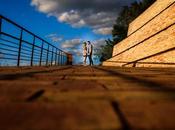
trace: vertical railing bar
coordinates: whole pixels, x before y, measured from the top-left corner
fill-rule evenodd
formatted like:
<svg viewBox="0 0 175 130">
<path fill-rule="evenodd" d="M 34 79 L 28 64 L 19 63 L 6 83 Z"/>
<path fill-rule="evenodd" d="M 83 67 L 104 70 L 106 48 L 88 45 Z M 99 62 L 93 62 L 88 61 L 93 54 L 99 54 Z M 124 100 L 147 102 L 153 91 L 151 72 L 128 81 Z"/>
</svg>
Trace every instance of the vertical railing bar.
<svg viewBox="0 0 175 130">
<path fill-rule="evenodd" d="M 48 43 L 47 55 L 46 62 L 46 66 L 48 66 L 48 62 L 49 50 L 49 45 Z"/>
<path fill-rule="evenodd" d="M 43 51 L 44 41 L 42 39 L 42 43 L 40 56 L 40 62 L 39 66 L 43 65 L 42 64 L 42 59 Z"/>
<path fill-rule="evenodd" d="M 64 64 L 63 65 L 64 61 L 63 63 L 64 58 L 64 53 L 62 51 L 62 67 Z"/>
<path fill-rule="evenodd" d="M 60 60 L 59 64 L 61 67 L 61 51 L 59 53 L 60 55 L 59 62 Z"/>
<path fill-rule="evenodd" d="M 58 56 L 58 66 L 60 66 L 60 51 L 59 49 Z"/>
<path fill-rule="evenodd" d="M 68 53 L 67 56 L 67 65 L 70 65 L 70 58 L 69 60 L 70 55 Z"/>
<path fill-rule="evenodd" d="M 35 44 L 35 35 L 34 37 L 32 47 L 31 60 L 31 66 L 33 66 L 33 60 L 34 54 L 34 50 L 35 46 L 34 48 Z"/>
<path fill-rule="evenodd" d="M 67 58 L 68 60 L 67 56 L 68 57 L 67 53 L 65 57 L 66 59 L 66 63 L 65 61 L 66 65 L 68 65 L 67 62 L 68 64 Z"/>
<path fill-rule="evenodd" d="M 66 54 L 66 65 L 68 65 L 68 54 Z"/>
<path fill-rule="evenodd" d="M 67 63 L 67 54 L 65 54 L 65 65 L 69 65 Z"/>
<path fill-rule="evenodd" d="M 57 53 L 58 49 L 56 47 L 55 58 L 55 66 L 57 66 Z"/>
<path fill-rule="evenodd" d="M 53 55 L 54 47 L 52 47 L 52 51 L 51 62 L 51 67 L 53 64 Z"/>
<path fill-rule="evenodd" d="M 62 59 L 62 63 L 64 66 L 64 51 L 63 54 Z"/>
<path fill-rule="evenodd" d="M 60 51 L 59 49 L 58 60 L 58 64 L 60 67 Z"/>
<path fill-rule="evenodd" d="M 64 66 L 64 59 L 65 57 L 63 52 L 63 62 L 62 60 L 63 64 Z"/>
<path fill-rule="evenodd" d="M 64 55 L 63 62 L 65 66 L 65 57 L 66 57 L 64 52 Z"/>
<path fill-rule="evenodd" d="M 2 31 L 2 17 L 0 15 L 0 35 Z"/>
<path fill-rule="evenodd" d="M 63 63 L 65 66 L 65 54 L 64 52 Z"/>
<path fill-rule="evenodd" d="M 17 66 L 19 67 L 20 65 L 21 51 L 22 41 L 23 33 L 23 29 L 21 29 L 20 37 L 19 42 L 18 56 Z"/>
<path fill-rule="evenodd" d="M 63 65 L 66 65 L 64 63 L 65 57 L 65 53 L 63 53 Z"/>
<path fill-rule="evenodd" d="M 62 65 L 62 50 L 61 52 L 61 67 Z"/>
<path fill-rule="evenodd" d="M 67 65 L 67 57 L 65 53 L 65 65 Z"/>
</svg>

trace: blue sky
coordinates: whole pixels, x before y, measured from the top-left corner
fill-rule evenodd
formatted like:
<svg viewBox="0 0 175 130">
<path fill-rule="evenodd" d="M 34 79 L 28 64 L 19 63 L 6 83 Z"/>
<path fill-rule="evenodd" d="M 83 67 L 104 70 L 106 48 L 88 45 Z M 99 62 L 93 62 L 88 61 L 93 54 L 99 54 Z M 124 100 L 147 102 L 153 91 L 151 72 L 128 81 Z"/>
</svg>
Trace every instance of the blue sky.
<svg viewBox="0 0 175 130">
<path fill-rule="evenodd" d="M 105 2 L 102 0 L 83 1 L 81 0 L 25 0 L 0 0 L 0 14 L 14 21 L 20 25 L 26 28 L 32 32 L 45 39 L 61 49 L 71 52 L 75 55 L 74 59 L 76 63 L 82 62 L 82 56 L 81 43 L 88 40 L 92 41 L 96 49 L 103 44 L 105 39 L 111 38 L 111 32 L 112 26 L 117 16 L 117 14 L 122 6 L 128 4 L 134 0 L 123 0 L 121 3 L 121 0 L 108 0 L 108 2 Z"/>
</svg>

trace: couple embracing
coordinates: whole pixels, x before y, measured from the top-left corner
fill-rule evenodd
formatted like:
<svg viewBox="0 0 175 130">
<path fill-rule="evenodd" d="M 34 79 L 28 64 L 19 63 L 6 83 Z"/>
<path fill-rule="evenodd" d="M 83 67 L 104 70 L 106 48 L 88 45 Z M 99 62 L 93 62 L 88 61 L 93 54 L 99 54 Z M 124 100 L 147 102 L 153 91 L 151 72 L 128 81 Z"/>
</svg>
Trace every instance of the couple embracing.
<svg viewBox="0 0 175 130">
<path fill-rule="evenodd" d="M 89 65 L 91 65 L 92 67 L 93 63 L 92 56 L 93 50 L 93 46 L 89 40 L 88 42 L 84 42 L 83 47 L 83 53 L 84 61 L 84 65 L 86 65 L 87 56 L 89 59 Z"/>
</svg>

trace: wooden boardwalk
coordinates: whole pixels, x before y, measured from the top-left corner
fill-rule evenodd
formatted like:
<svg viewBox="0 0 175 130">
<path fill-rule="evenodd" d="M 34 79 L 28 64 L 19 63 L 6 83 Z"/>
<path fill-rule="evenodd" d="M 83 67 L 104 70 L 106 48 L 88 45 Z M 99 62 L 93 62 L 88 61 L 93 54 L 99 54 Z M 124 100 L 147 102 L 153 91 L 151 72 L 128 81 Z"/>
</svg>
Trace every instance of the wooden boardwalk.
<svg viewBox="0 0 175 130">
<path fill-rule="evenodd" d="M 42 67 L 4 68 L 0 68 L 0 130 L 175 130 L 175 69 L 161 69 L 129 68 L 103 67 L 65 66 L 60 67 Z"/>
</svg>

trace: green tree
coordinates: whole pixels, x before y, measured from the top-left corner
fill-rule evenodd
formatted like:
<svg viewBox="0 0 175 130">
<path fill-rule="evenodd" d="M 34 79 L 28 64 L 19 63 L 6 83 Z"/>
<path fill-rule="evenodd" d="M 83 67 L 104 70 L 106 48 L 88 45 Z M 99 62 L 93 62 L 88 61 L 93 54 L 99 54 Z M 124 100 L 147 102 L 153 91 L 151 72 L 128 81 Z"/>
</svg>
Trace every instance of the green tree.
<svg viewBox="0 0 175 130">
<path fill-rule="evenodd" d="M 106 60 L 112 57 L 112 54 L 114 43 L 112 40 L 108 39 L 109 40 L 105 40 L 105 45 L 101 46 L 100 49 L 96 49 L 95 51 L 95 55 L 98 57 L 101 62 Z"/>
</svg>

